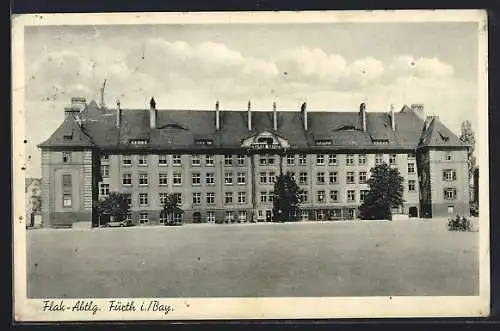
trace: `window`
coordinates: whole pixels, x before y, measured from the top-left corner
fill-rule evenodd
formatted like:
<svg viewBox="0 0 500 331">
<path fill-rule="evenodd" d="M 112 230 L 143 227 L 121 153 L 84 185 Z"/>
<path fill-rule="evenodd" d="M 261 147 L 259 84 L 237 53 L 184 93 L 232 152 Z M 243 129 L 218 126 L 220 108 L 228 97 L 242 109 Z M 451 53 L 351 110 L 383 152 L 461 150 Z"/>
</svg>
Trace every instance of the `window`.
<svg viewBox="0 0 500 331">
<path fill-rule="evenodd" d="M 227 166 L 232 166 L 233 163 L 232 156 L 231 154 L 228 154 L 224 155 L 224 165 Z"/>
<path fill-rule="evenodd" d="M 129 139 L 129 143 L 135 145 L 145 145 L 149 143 L 149 140 L 147 139 Z"/>
<path fill-rule="evenodd" d="M 214 223 L 215 221 L 215 212 L 213 211 L 207 211 L 207 222 L 210 223 Z"/>
<path fill-rule="evenodd" d="M 101 154 L 101 162 L 109 162 L 109 154 L 105 153 Z"/>
<path fill-rule="evenodd" d="M 260 202 L 262 203 L 266 203 L 267 201 L 267 192 L 263 191 L 261 191 L 260 194 Z"/>
<path fill-rule="evenodd" d="M 319 165 L 324 165 L 324 155 L 322 154 L 318 154 L 316 157 L 316 164 Z"/>
<path fill-rule="evenodd" d="M 167 155 L 166 155 L 163 154 L 158 156 L 158 162 L 159 166 L 166 166 L 167 164 Z"/>
<path fill-rule="evenodd" d="M 452 153 L 450 152 L 445 152 L 445 160 L 450 161 L 452 160 Z"/>
<path fill-rule="evenodd" d="M 179 186 L 182 185 L 182 177 L 181 173 L 177 172 L 174 172 L 173 175 L 173 185 Z"/>
<path fill-rule="evenodd" d="M 317 184 L 324 184 L 325 182 L 325 173 L 323 172 L 318 172 L 317 175 Z"/>
<path fill-rule="evenodd" d="M 233 183 L 233 173 L 228 171 L 225 172 L 224 181 L 225 185 L 232 185 Z"/>
<path fill-rule="evenodd" d="M 347 193 L 347 201 L 350 202 L 354 202 L 355 200 L 355 191 L 353 190 L 348 190 Z"/>
<path fill-rule="evenodd" d="M 192 194 L 192 201 L 193 205 L 200 205 L 201 203 L 201 193 L 197 192 L 193 193 Z"/>
<path fill-rule="evenodd" d="M 148 184 L 148 174 L 146 173 L 140 173 L 139 176 L 139 185 L 143 186 L 147 186 Z"/>
<path fill-rule="evenodd" d="M 159 193 L 160 205 L 162 206 L 166 203 L 168 195 L 167 193 Z"/>
<path fill-rule="evenodd" d="M 367 154 L 359 154 L 358 157 L 358 164 L 361 165 L 365 165 L 367 160 L 366 155 Z"/>
<path fill-rule="evenodd" d="M 63 174 L 62 177 L 62 181 L 63 201 L 63 207 L 71 207 L 72 205 L 72 179 L 71 174 Z"/>
<path fill-rule="evenodd" d="M 445 188 L 444 191 L 444 199 L 448 200 L 452 200 L 456 199 L 456 197 L 457 193 L 455 188 Z"/>
<path fill-rule="evenodd" d="M 409 180 L 408 183 L 408 189 L 410 192 L 414 192 L 416 189 L 416 184 L 415 180 Z"/>
<path fill-rule="evenodd" d="M 353 184 L 355 181 L 355 177 L 354 172 L 347 172 L 346 175 L 346 183 L 351 184 Z"/>
<path fill-rule="evenodd" d="M 384 162 L 384 158 L 383 154 L 376 154 L 375 157 L 375 164 L 378 165 L 382 164 Z"/>
<path fill-rule="evenodd" d="M 214 156 L 212 155 L 205 155 L 205 165 L 208 166 L 213 166 L 214 164 Z"/>
<path fill-rule="evenodd" d="M 268 165 L 274 165 L 275 163 L 275 157 L 273 156 L 269 156 L 268 159 Z"/>
<path fill-rule="evenodd" d="M 338 192 L 337 190 L 333 190 L 331 191 L 330 192 L 330 198 L 332 202 L 338 202 Z"/>
<path fill-rule="evenodd" d="M 160 212 L 159 222 L 160 224 L 164 224 L 167 220 L 167 217 L 165 213 L 164 212 Z"/>
<path fill-rule="evenodd" d="M 301 211 L 301 220 L 305 221 L 308 220 L 309 216 L 308 211 L 303 211 L 305 210 Z"/>
<path fill-rule="evenodd" d="M 261 166 L 265 166 L 267 163 L 267 158 L 265 156 L 261 155 L 259 159 L 259 165 Z"/>
<path fill-rule="evenodd" d="M 101 165 L 101 175 L 103 178 L 107 178 L 109 177 L 109 173 L 110 167 L 109 165 Z"/>
<path fill-rule="evenodd" d="M 122 155 L 122 165 L 125 166 L 131 166 L 132 164 L 132 160 L 130 155 Z"/>
<path fill-rule="evenodd" d="M 191 165 L 194 166 L 200 166 L 201 164 L 201 156 L 199 155 L 192 155 L 191 158 Z"/>
<path fill-rule="evenodd" d="M 128 213 L 127 215 L 126 213 L 126 221 L 130 223 L 131 221 L 132 223 L 132 214 Z"/>
<path fill-rule="evenodd" d="M 415 164 L 413 163 L 408 163 L 408 173 L 413 174 L 411 173 L 415 173 Z"/>
<path fill-rule="evenodd" d="M 290 165 L 294 165 L 295 163 L 295 155 L 287 155 L 287 164 Z"/>
<path fill-rule="evenodd" d="M 148 204 L 148 194 L 146 193 L 139 193 L 139 205 L 142 206 L 147 206 Z"/>
<path fill-rule="evenodd" d="M 320 203 L 324 203 L 326 199 L 325 198 L 325 191 L 322 190 L 317 192 L 317 201 Z"/>
<path fill-rule="evenodd" d="M 359 183 L 361 184 L 365 184 L 367 181 L 367 173 L 366 171 L 363 171 L 359 172 Z"/>
<path fill-rule="evenodd" d="M 408 159 L 415 159 L 415 153 L 408 153 L 407 156 Z"/>
<path fill-rule="evenodd" d="M 182 204 L 182 194 L 180 193 L 173 193 L 174 197 L 178 204 Z"/>
<path fill-rule="evenodd" d="M 268 182 L 271 183 L 275 183 L 276 175 L 275 177 L 275 172 L 269 172 L 268 177 Z"/>
<path fill-rule="evenodd" d="M 354 156 L 350 154 L 347 154 L 346 157 L 346 165 L 354 165 Z"/>
<path fill-rule="evenodd" d="M 107 196 L 108 196 L 110 191 L 109 186 L 109 184 L 105 184 L 101 183 L 100 186 L 100 195 Z"/>
<path fill-rule="evenodd" d="M 237 183 L 242 185 L 246 183 L 246 173 L 242 172 L 239 172 L 237 175 Z"/>
<path fill-rule="evenodd" d="M 267 182 L 267 176 L 266 172 L 260 172 L 260 183 L 262 184 L 266 184 Z"/>
<path fill-rule="evenodd" d="M 238 192 L 238 203 L 242 204 L 246 203 L 246 192 Z"/>
<path fill-rule="evenodd" d="M 329 165 L 336 165 L 337 163 L 337 155 L 335 154 L 329 154 Z"/>
<path fill-rule="evenodd" d="M 213 145 L 213 140 L 209 139 L 199 139 L 195 140 L 195 142 L 197 145 Z"/>
<path fill-rule="evenodd" d="M 207 193 L 206 194 L 206 203 L 209 204 L 215 204 L 215 193 L 213 192 L 209 192 Z"/>
<path fill-rule="evenodd" d="M 140 213 L 139 218 L 139 223 L 142 224 L 149 223 L 149 217 L 148 213 Z"/>
<path fill-rule="evenodd" d="M 299 165 L 306 165 L 307 163 L 307 155 L 305 154 L 299 154 Z"/>
<path fill-rule="evenodd" d="M 201 177 L 200 173 L 196 172 L 197 173 L 192 173 L 192 185 L 200 185 L 201 183 Z"/>
<path fill-rule="evenodd" d="M 456 179 L 456 171 L 453 169 L 446 169 L 444 170 L 443 171 L 443 181 L 455 181 Z"/>
<path fill-rule="evenodd" d="M 301 191 L 299 194 L 299 196 L 300 202 L 304 203 L 308 202 L 308 191 Z"/>
<path fill-rule="evenodd" d="M 320 221 L 324 219 L 324 215 L 325 215 L 323 210 L 317 210 L 316 212 L 317 220 L 319 220 Z"/>
<path fill-rule="evenodd" d="M 147 156 L 148 155 L 138 155 L 138 164 L 141 166 L 146 166 L 148 165 Z"/>
<path fill-rule="evenodd" d="M 132 195 L 131 193 L 127 193 L 126 195 L 125 193 L 125 198 L 129 206 L 133 205 L 132 204 Z"/>
<path fill-rule="evenodd" d="M 330 172 L 329 175 L 329 180 L 330 184 L 336 184 L 338 181 L 338 174 L 335 170 L 335 172 Z"/>
<path fill-rule="evenodd" d="M 238 214 L 238 221 L 241 222 L 246 222 L 246 211 L 239 211 Z"/>
<path fill-rule="evenodd" d="M 389 164 L 392 165 L 396 164 L 397 155 L 395 154 L 391 154 L 389 158 Z"/>
<path fill-rule="evenodd" d="M 365 199 L 369 191 L 367 190 L 361 190 L 360 193 L 360 202 L 364 202 Z"/>
<path fill-rule="evenodd" d="M 240 154 L 238 155 L 237 156 L 237 162 L 238 166 L 244 166 L 245 164 L 245 155 Z"/>
<path fill-rule="evenodd" d="M 330 145 L 332 144 L 332 140 L 322 139 L 320 140 L 316 140 L 316 144 L 319 145 Z"/>
<path fill-rule="evenodd" d="M 180 213 L 174 213 L 173 217 L 173 221 L 177 223 L 181 222 L 182 218 L 182 214 Z"/>
<path fill-rule="evenodd" d="M 172 158 L 172 164 L 175 166 L 180 166 L 181 164 L 181 155 L 173 155 Z"/>
<path fill-rule="evenodd" d="M 232 204 L 233 202 L 233 192 L 225 192 L 225 204 Z"/>
<path fill-rule="evenodd" d="M 71 162 L 71 152 L 62 152 L 62 159 L 63 163 L 67 163 Z"/>
<path fill-rule="evenodd" d="M 159 185 L 162 186 L 168 185 L 168 177 L 166 173 L 159 173 Z"/>
<path fill-rule="evenodd" d="M 123 173 L 122 176 L 122 184 L 125 185 L 131 185 L 132 183 L 132 174 L 130 173 Z"/>
<path fill-rule="evenodd" d="M 295 182 L 296 179 L 295 172 L 291 172 L 287 171 L 287 173 Z"/>
<path fill-rule="evenodd" d="M 307 172 L 300 172 L 299 175 L 299 184 L 307 184 Z"/>
<path fill-rule="evenodd" d="M 273 202 L 274 198 L 274 192 L 270 191 L 272 192 L 269 192 L 268 196 L 268 200 L 269 202 Z"/>
<path fill-rule="evenodd" d="M 209 185 L 215 185 L 214 178 L 214 173 L 206 173 L 206 184 Z"/>
<path fill-rule="evenodd" d="M 225 214 L 225 221 L 231 223 L 234 221 L 234 216 L 232 211 L 226 211 Z"/>
</svg>

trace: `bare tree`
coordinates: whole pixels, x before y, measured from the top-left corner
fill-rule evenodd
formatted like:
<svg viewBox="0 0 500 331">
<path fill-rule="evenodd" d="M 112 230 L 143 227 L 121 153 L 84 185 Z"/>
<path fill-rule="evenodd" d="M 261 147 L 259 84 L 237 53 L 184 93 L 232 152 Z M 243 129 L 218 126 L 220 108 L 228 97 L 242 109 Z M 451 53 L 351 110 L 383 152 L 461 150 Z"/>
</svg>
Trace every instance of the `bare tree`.
<svg viewBox="0 0 500 331">
<path fill-rule="evenodd" d="M 476 157 L 474 156 L 475 146 L 475 135 L 472 129 L 471 123 L 467 120 L 461 123 L 461 129 L 460 140 L 468 145 L 469 145 L 468 154 L 468 165 L 469 181 L 473 176 L 474 171 L 476 164 Z"/>
</svg>

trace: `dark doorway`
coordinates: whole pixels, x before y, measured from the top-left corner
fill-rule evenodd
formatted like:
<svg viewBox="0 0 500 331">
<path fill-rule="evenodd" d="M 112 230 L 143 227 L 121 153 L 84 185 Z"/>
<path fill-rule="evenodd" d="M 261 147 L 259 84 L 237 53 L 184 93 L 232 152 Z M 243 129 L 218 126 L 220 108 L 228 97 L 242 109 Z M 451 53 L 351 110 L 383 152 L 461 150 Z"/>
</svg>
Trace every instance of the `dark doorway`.
<svg viewBox="0 0 500 331">
<path fill-rule="evenodd" d="M 199 212 L 194 212 L 193 215 L 193 223 L 201 223 L 201 213 Z"/>
<path fill-rule="evenodd" d="M 418 217 L 418 211 L 417 207 L 413 207 L 415 206 L 409 208 L 409 217 Z"/>
<path fill-rule="evenodd" d="M 272 220 L 272 214 L 271 210 L 266 210 L 266 222 L 271 222 Z"/>
</svg>

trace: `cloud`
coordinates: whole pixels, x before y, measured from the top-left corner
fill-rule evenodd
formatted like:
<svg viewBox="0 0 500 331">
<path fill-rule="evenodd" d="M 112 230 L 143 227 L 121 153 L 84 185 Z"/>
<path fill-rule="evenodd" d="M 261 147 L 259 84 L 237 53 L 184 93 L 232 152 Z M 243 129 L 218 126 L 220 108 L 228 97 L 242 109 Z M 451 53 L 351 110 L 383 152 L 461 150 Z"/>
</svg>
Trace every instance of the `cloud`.
<svg viewBox="0 0 500 331">
<path fill-rule="evenodd" d="M 402 56 L 395 57 L 389 67 L 390 72 L 392 77 L 412 76 L 424 79 L 445 79 L 453 76 L 454 70 L 452 66 L 439 60 L 437 57 L 429 58 L 420 58 L 416 59 L 410 55 L 400 55 Z"/>
</svg>

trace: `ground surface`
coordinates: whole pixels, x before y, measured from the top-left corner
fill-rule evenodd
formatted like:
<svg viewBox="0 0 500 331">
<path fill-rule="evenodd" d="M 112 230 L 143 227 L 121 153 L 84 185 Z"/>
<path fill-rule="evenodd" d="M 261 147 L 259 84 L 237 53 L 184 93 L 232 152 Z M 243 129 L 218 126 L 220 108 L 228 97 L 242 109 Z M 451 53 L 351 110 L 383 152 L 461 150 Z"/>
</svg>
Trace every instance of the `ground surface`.
<svg viewBox="0 0 500 331">
<path fill-rule="evenodd" d="M 296 224 L 186 225 L 179 227 L 142 227 L 86 230 L 30 230 L 27 235 L 28 261 L 28 298 L 55 297 L 232 297 L 313 296 L 391 296 L 418 295 L 478 295 L 478 232 L 448 232 L 443 221 L 425 220 L 425 221 L 301 223 Z"/>
</svg>

